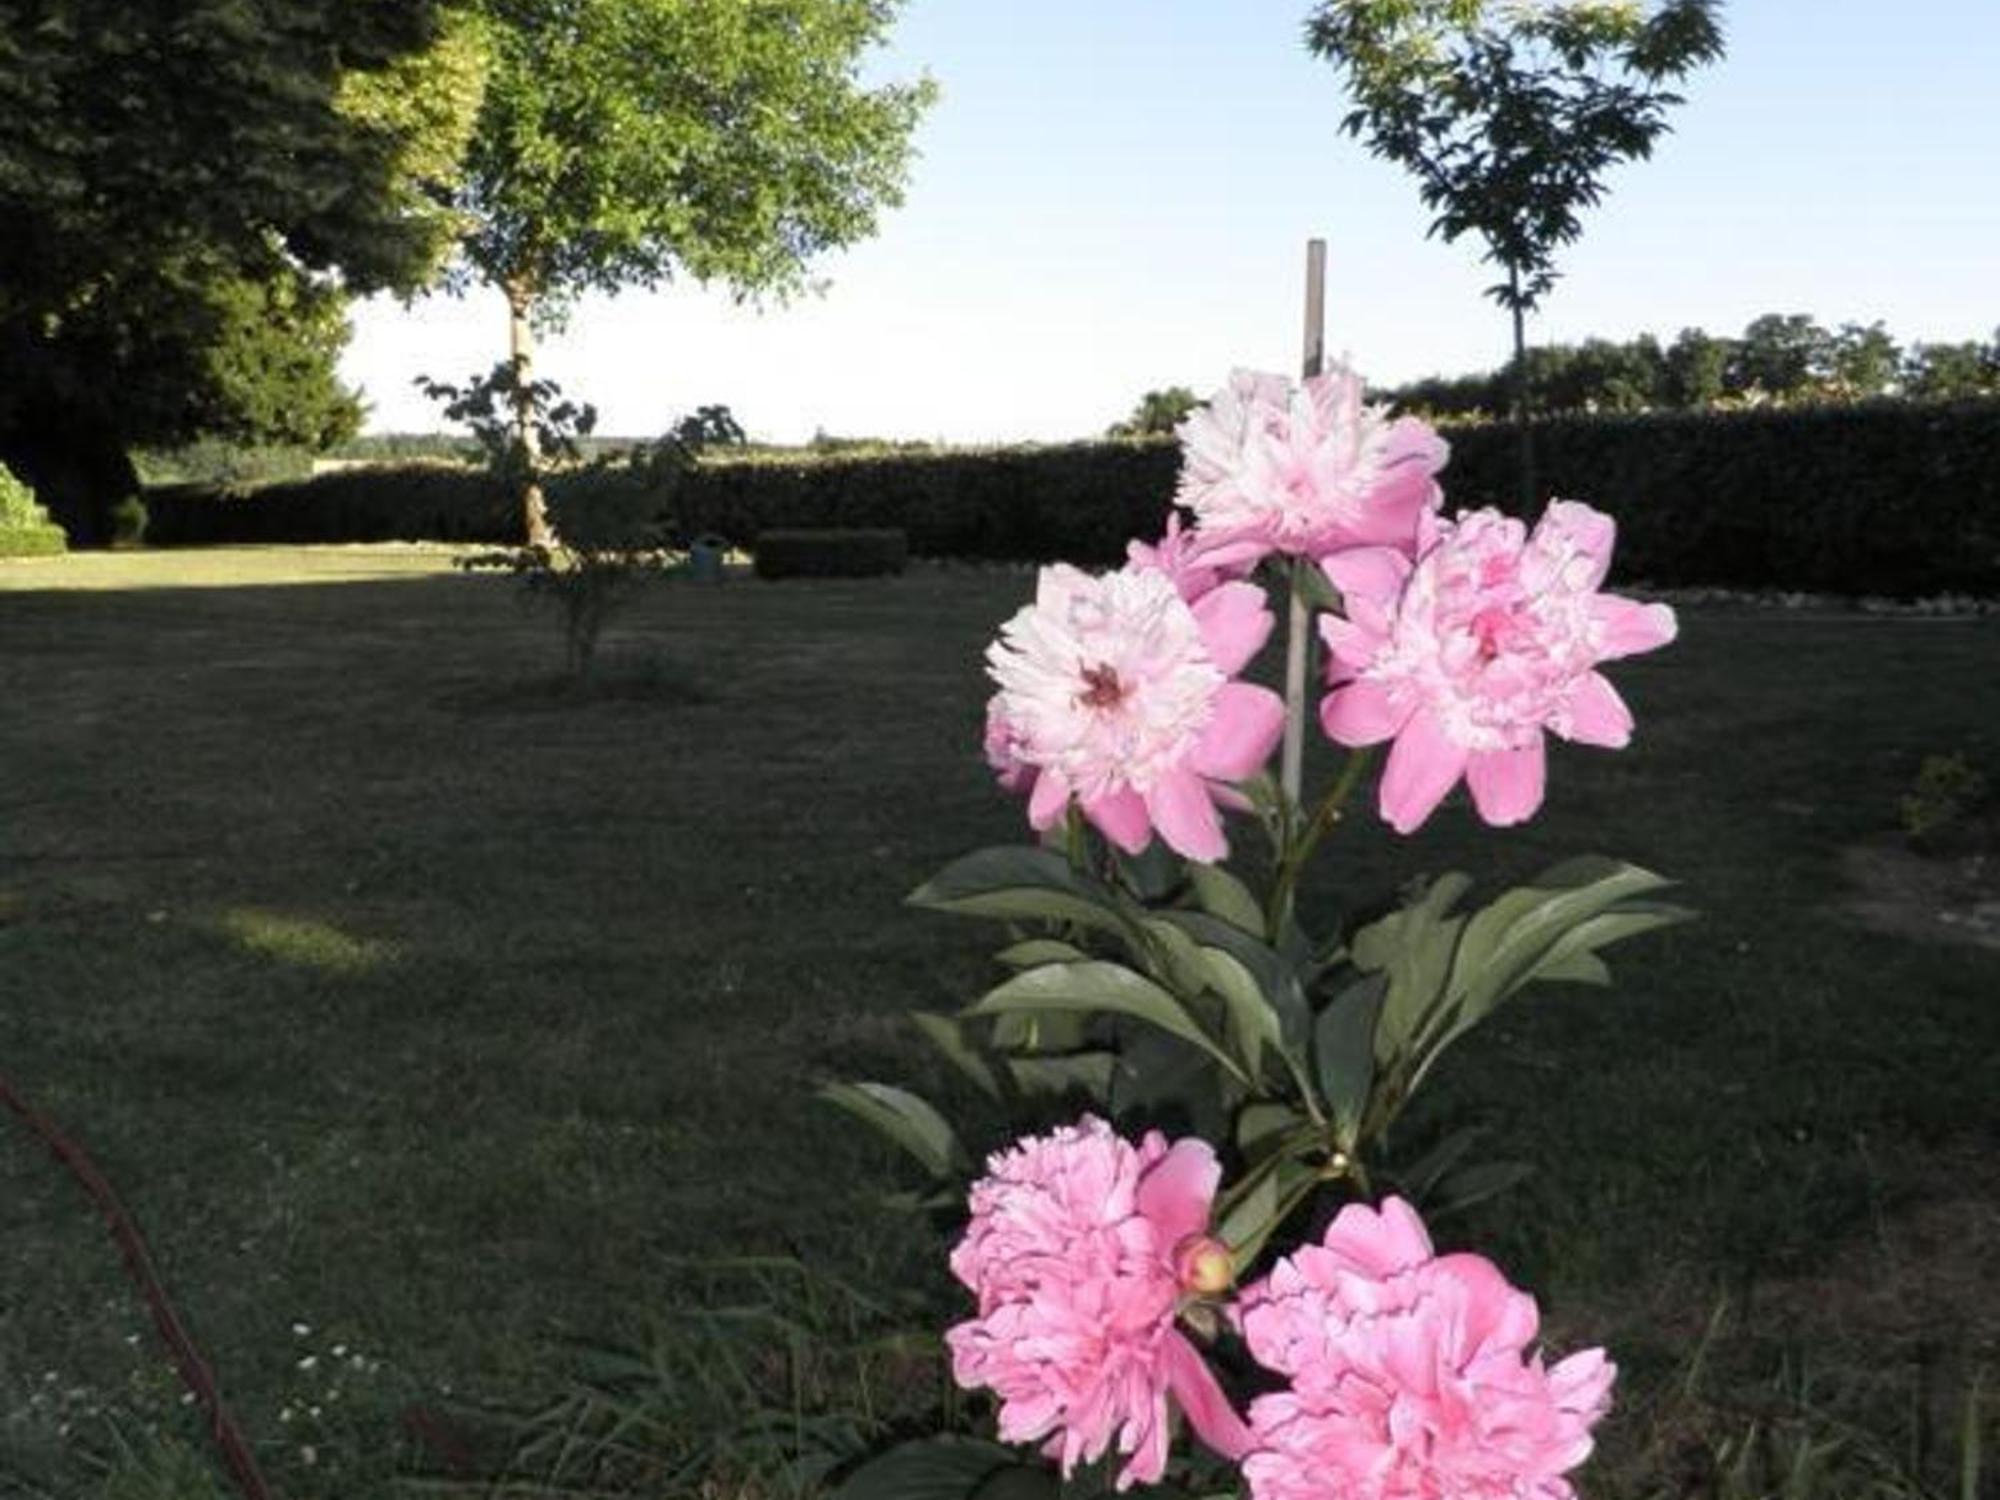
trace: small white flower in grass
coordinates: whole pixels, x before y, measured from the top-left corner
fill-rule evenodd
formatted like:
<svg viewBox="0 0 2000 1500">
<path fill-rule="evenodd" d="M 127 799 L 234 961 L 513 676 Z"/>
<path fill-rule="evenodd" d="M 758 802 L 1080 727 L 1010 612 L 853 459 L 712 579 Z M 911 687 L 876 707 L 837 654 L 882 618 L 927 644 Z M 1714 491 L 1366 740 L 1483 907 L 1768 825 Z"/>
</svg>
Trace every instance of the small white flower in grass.
<svg viewBox="0 0 2000 1500">
<path fill-rule="evenodd" d="M 302 1322 L 294 1322 L 291 1326 L 291 1331 L 295 1337 L 306 1337 L 312 1332 L 310 1326 Z"/>
<path fill-rule="evenodd" d="M 347 1348 L 345 1344 L 335 1344 L 331 1351 L 332 1356 L 337 1359 L 346 1357 L 347 1352 Z"/>
<path fill-rule="evenodd" d="M 316 1464 L 318 1456 L 316 1448 L 311 1444 L 301 1446 L 299 1453 L 301 1461 L 305 1466 L 312 1466 Z"/>
<path fill-rule="evenodd" d="M 317 1356 L 308 1354 L 297 1361 L 296 1368 L 301 1371 L 310 1371 L 316 1368 L 318 1363 Z"/>
</svg>

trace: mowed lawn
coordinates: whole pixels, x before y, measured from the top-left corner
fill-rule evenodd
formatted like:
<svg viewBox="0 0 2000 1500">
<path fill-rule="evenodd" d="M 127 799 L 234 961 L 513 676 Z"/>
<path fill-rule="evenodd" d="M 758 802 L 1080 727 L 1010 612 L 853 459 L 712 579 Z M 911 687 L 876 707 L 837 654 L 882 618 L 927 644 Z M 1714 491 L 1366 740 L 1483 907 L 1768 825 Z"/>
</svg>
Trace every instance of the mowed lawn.
<svg viewBox="0 0 2000 1500">
<path fill-rule="evenodd" d="M 294 1493 L 321 1493 L 284 1412 L 337 1342 L 383 1364 L 350 1383 L 334 1441 L 394 1449 L 401 1407 L 434 1394 L 524 1400 L 561 1383 L 560 1336 L 616 1337 L 686 1293 L 685 1257 L 791 1252 L 882 1287 L 921 1283 L 930 1252 L 912 1227 L 873 1204 L 891 1156 L 808 1094 L 828 1076 L 938 1077 L 899 1016 L 971 1000 L 990 979 L 988 930 L 903 908 L 901 896 L 956 853 L 1024 834 L 977 755 L 984 643 L 1033 586 L 1028 572 L 924 569 L 890 582 L 659 587 L 611 630 L 601 691 L 565 691 L 558 632 L 502 579 L 456 575 L 446 555 L 417 549 L 271 549 L 0 564 L 0 1071 L 88 1146 L 147 1230 L 161 1269 L 251 1433 Z M 1904 1446 L 2000 1347 L 2000 951 L 1873 933 L 1846 912 L 1842 850 L 1894 829 L 1897 799 L 1930 752 L 2000 763 L 2000 622 L 1715 609 L 1686 611 L 1679 645 L 1616 671 L 1641 725 L 1629 752 L 1557 751 L 1546 813 L 1522 831 L 1485 831 L 1457 801 L 1410 841 L 1361 820 L 1337 834 L 1312 899 L 1362 905 L 1415 872 L 1462 867 L 1494 880 L 1594 850 L 1671 874 L 1703 920 L 1615 951 L 1616 989 L 1541 992 L 1453 1054 L 1430 1115 L 1488 1125 L 1487 1150 L 1540 1167 L 1530 1184 L 1440 1232 L 1494 1254 L 1541 1296 L 1560 1338 L 1607 1340 L 1629 1372 L 1613 1460 L 1661 1476 L 1683 1459 L 1656 1417 L 1720 1312 L 1703 1390 L 1745 1422 L 1803 1368 L 1814 1401 Z M 110 1412 L 124 1431 L 177 1409 L 145 1316 L 85 1198 L 10 1118 L 0 1118 L 0 1467 L 82 1475 Z"/>
</svg>

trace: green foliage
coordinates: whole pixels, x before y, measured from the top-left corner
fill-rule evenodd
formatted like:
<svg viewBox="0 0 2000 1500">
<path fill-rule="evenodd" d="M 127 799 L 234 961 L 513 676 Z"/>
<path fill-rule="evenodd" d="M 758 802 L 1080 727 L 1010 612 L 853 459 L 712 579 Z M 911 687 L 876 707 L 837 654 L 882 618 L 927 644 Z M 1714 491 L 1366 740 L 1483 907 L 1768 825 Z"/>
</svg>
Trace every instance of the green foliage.
<svg viewBox="0 0 2000 1500">
<path fill-rule="evenodd" d="M 469 223 L 463 253 L 476 273 L 549 321 L 583 291 L 656 284 L 680 273 L 749 293 L 801 291 L 811 258 L 872 234 L 880 208 L 898 203 L 914 124 L 933 94 L 929 83 L 861 86 L 861 61 L 882 40 L 896 7 L 881 0 L 791 0 L 752 6 L 738 0 L 480 0 L 493 63 L 458 205 Z"/>
<path fill-rule="evenodd" d="M 907 534 L 896 528 L 859 529 L 775 530 L 757 533 L 753 545 L 756 574 L 763 579 L 803 578 L 870 577 L 902 573 L 907 565 L 909 549 Z"/>
<path fill-rule="evenodd" d="M 2000 393 L 2000 346 L 1917 344 L 1906 352 L 1880 321 L 1865 325 L 1849 322 L 1829 331 L 1804 314 L 1756 317 L 1736 338 L 1713 336 L 1698 328 L 1686 328 L 1665 348 L 1649 333 L 1622 343 L 1593 338 L 1579 345 L 1552 344 L 1527 351 L 1526 362 L 1539 413 L 1704 409 L 1720 406 L 1857 402 L 1901 396 L 1919 399 L 1960 398 Z M 1438 416 L 1500 413 L 1509 404 L 1511 372 L 1496 370 L 1473 375 L 1419 379 L 1383 393 L 1398 405 Z"/>
<path fill-rule="evenodd" d="M 175 448 L 137 451 L 132 456 L 141 482 L 148 486 L 196 485 L 233 487 L 303 479 L 311 476 L 314 465 L 312 454 L 304 448 L 240 444 L 219 438 L 204 438 Z"/>
<path fill-rule="evenodd" d="M 1107 429 L 1106 437 L 1117 438 L 1170 435 L 1202 402 L 1188 386 L 1174 386 L 1161 390 L 1149 390 L 1140 398 L 1131 415 Z"/>
<path fill-rule="evenodd" d="M 1911 786 L 1898 801 L 1902 830 L 1919 847 L 1931 846 L 1960 827 L 1987 804 L 1991 790 L 1986 777 L 1961 754 L 1926 755 Z"/>
<path fill-rule="evenodd" d="M 1537 424 L 1549 492 L 1587 499 L 1619 520 L 1621 573 L 1660 585 L 1718 585 L 1894 595 L 2000 591 L 2000 402 L 1876 403 L 1794 409 L 1565 417 Z M 1179 454 L 1171 444 L 1122 441 L 1011 449 L 926 451 L 831 457 L 710 454 L 674 488 L 655 488 L 655 511 L 671 515 L 680 541 L 711 533 L 744 548 L 772 529 L 899 528 L 916 557 L 1115 565 L 1128 539 L 1162 530 Z M 245 493 L 153 491 L 154 541 L 166 544 L 219 541 L 467 540 L 507 544 L 520 536 L 520 522 L 477 469 L 410 465 L 352 470 Z M 1514 455 L 1505 429 L 1471 424 L 1448 429 L 1453 455 L 1444 479 L 1455 507 L 1504 503 L 1512 491 Z M 634 479 L 613 469 L 558 472 L 549 479 L 551 502 Z"/>
<path fill-rule="evenodd" d="M 529 601 L 550 604 L 563 626 L 569 673 L 580 680 L 590 676 L 603 628 L 640 586 L 678 568 L 683 560 L 670 550 L 672 505 L 686 473 L 708 443 L 740 441 L 742 433 L 725 406 L 705 406 L 684 419 L 664 438 L 617 461 L 603 460 L 568 475 L 568 482 L 550 496 L 558 545 L 532 540 L 517 549 L 464 559 L 467 570 L 502 568 L 518 577 Z M 534 477 L 534 461 L 521 444 L 511 413 L 526 410 L 541 436 L 542 450 L 578 459 L 577 441 L 594 423 L 594 409 L 563 400 L 553 382 L 535 382 L 524 390 L 518 383 L 519 364 L 497 366 L 493 376 L 461 391 L 429 382 L 432 392 L 451 396 L 450 417 L 470 421 L 488 453 L 492 480 L 503 493 L 511 494 Z"/>
<path fill-rule="evenodd" d="M 953 1018 L 923 1015 L 917 1025 L 952 1065 L 1023 1124 L 1043 1094 L 1075 1095 L 1107 1117 L 1169 1118 L 1237 1147 L 1243 1169 L 1218 1209 L 1223 1236 L 1245 1269 L 1280 1223 L 1323 1185 L 1349 1182 L 1362 1192 L 1383 1175 L 1441 1211 L 1467 1205 L 1520 1179 L 1514 1165 L 1442 1159 L 1393 1160 L 1386 1151 L 1390 1129 L 1447 1047 L 1536 982 L 1608 983 L 1601 948 L 1685 919 L 1688 913 L 1652 898 L 1666 882 L 1632 866 L 1598 858 L 1573 860 L 1469 913 L 1457 910 L 1472 881 L 1456 874 L 1419 886 L 1388 916 L 1317 941 L 1291 917 L 1283 863 L 1269 902 L 1259 901 L 1231 874 L 1162 858 L 1156 871 L 1093 849 L 1081 826 L 1072 826 L 1068 856 L 1051 848 L 993 847 L 959 859 L 911 895 L 913 905 L 1006 923 L 1013 939 L 998 959 L 1009 975 Z M 930 1104 L 902 1089 L 869 1083 L 835 1085 L 822 1095 L 881 1132 L 922 1165 L 939 1202 L 977 1157 Z M 1284 815 L 1266 815 L 1276 839 Z"/>
<path fill-rule="evenodd" d="M 353 432 L 360 411 L 335 374 L 349 292 L 418 286 L 436 270 L 455 224 L 434 202 L 469 121 L 476 90 L 441 4 L 355 5 L 333 0 L 197 0 L 165 7 L 142 0 L 0 0 L 0 343 L 0 453 L 30 469 L 56 513 L 90 542 L 105 538 L 108 507 L 131 488 L 123 451 L 134 444 L 172 445 L 208 432 L 238 441 L 318 444 Z"/>
<path fill-rule="evenodd" d="M 1308 46 L 1344 72 L 1355 103 L 1341 128 L 1416 177 L 1422 202 L 1435 214 L 1430 231 L 1450 242 L 1471 231 L 1487 244 L 1486 258 L 1507 274 L 1488 294 L 1513 311 L 1534 307 L 1554 282 L 1554 252 L 1580 235 L 1579 211 L 1600 201 L 1605 173 L 1619 162 L 1647 156 L 1666 128 L 1666 111 L 1681 100 L 1665 86 L 1722 54 L 1718 0 L 1666 0 L 1649 15 L 1638 4 L 1490 5 L 1474 0 L 1323 0 L 1308 19 Z"/>
<path fill-rule="evenodd" d="M 30 556 L 58 554 L 67 550 L 67 539 L 63 529 L 52 522 L 46 510 L 37 502 L 34 492 L 4 465 L 0 463 L 0 556 Z"/>
<path fill-rule="evenodd" d="M 661 1268 L 674 1292 L 646 1336 L 623 1344 L 584 1344 L 571 1352 L 571 1375 L 563 1396 L 519 1424 L 514 1453 L 488 1494 L 755 1495 L 774 1500 L 811 1500 L 899 1424 L 936 1418 L 954 1407 L 941 1344 L 905 1299 L 863 1292 L 797 1260 L 758 1259 L 669 1262 Z"/>
</svg>

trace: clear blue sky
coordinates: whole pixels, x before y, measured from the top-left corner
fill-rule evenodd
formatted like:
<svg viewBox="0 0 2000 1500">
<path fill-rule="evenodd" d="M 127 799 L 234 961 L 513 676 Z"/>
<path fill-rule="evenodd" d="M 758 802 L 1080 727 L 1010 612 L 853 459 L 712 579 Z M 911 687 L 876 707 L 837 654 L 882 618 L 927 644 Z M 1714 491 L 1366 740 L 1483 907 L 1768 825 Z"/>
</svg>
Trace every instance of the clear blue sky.
<svg viewBox="0 0 2000 1500">
<path fill-rule="evenodd" d="M 1329 344 L 1377 381 L 1486 367 L 1504 358 L 1508 335 L 1474 242 L 1430 242 L 1411 181 L 1336 130 L 1346 102 L 1335 73 L 1301 47 L 1306 0 L 909 0 L 892 46 L 871 65 L 884 77 L 928 72 L 941 86 L 906 200 L 872 241 L 823 263 L 827 294 L 761 313 L 690 285 L 590 302 L 547 352 L 544 371 L 600 407 L 605 432 L 649 435 L 697 404 L 726 402 L 754 436 L 784 442 L 829 433 L 974 441 L 1063 438 L 1099 432 L 1152 386 L 1217 387 L 1234 364 L 1289 370 L 1298 358 L 1303 241 L 1316 234 L 1330 241 Z M 2000 0 L 1732 0 L 1725 61 L 1695 78 L 1654 160 L 1619 169 L 1530 336 L 1557 340 L 1698 326 L 1731 333 L 1762 311 L 1807 312 L 1828 323 L 1882 319 L 1905 340 L 1987 337 L 2000 322 Z M 482 370 L 504 353 L 505 314 L 493 293 L 364 307 L 344 370 L 372 402 L 371 430 L 428 430 L 440 425 L 410 381 Z"/>
</svg>

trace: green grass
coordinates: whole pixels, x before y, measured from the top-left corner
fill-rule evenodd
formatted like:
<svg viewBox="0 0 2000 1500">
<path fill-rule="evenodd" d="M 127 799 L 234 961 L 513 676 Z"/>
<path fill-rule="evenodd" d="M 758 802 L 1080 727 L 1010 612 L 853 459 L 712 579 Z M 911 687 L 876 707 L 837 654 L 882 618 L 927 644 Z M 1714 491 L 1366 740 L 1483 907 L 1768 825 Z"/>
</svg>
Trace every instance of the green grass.
<svg viewBox="0 0 2000 1500">
<path fill-rule="evenodd" d="M 923 1245 L 869 1201 L 890 1157 L 806 1096 L 826 1076 L 938 1077 L 898 1017 L 972 998 L 987 979 L 985 930 L 902 909 L 901 896 L 956 853 L 1022 832 L 979 764 L 980 649 L 1031 586 L 1024 572 L 921 571 L 892 582 L 662 587 L 608 633 L 605 685 L 583 694 L 555 682 L 560 634 L 499 579 L 458 577 L 435 550 L 322 548 L 106 555 L 0 564 L 0 1069 L 87 1145 L 139 1215 L 185 1314 L 287 1495 L 357 1494 L 403 1451 L 402 1408 L 469 1396 L 527 1400 L 560 1384 L 559 1335 L 618 1336 L 689 1295 L 685 1257 L 796 1252 L 882 1293 L 938 1284 Z M 1595 849 L 1675 875 L 1703 920 L 1614 953 L 1617 988 L 1536 996 L 1452 1056 L 1430 1108 L 1491 1127 L 1493 1152 L 1538 1163 L 1532 1184 L 1444 1231 L 1493 1254 L 1541 1295 L 1561 1338 L 1610 1341 L 1629 1373 L 1598 1491 L 1671 1494 L 1677 1465 L 1783 1400 L 1853 1420 L 1899 1455 L 1949 1416 L 1979 1363 L 2000 1369 L 2000 953 L 1872 934 L 1843 913 L 1839 851 L 1884 829 L 1926 754 L 2000 758 L 2000 623 L 1699 611 L 1676 647 L 1617 671 L 1641 721 L 1630 752 L 1559 751 L 1546 813 L 1523 831 L 1486 831 L 1456 806 L 1408 842 L 1357 821 L 1319 871 L 1313 902 L 1369 897 L 1416 871 L 1461 866 L 1496 880 Z M 57 1494 L 94 1493 L 93 1457 L 151 1421 L 172 1429 L 180 1408 L 108 1241 L 74 1188 L 10 1122 L 0 1143 L 0 1461 Z M 1691 1397 L 1677 1385 L 1721 1302 L 1730 1310 Z M 327 1401 L 334 1343 L 378 1361 Z"/>
</svg>

